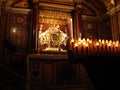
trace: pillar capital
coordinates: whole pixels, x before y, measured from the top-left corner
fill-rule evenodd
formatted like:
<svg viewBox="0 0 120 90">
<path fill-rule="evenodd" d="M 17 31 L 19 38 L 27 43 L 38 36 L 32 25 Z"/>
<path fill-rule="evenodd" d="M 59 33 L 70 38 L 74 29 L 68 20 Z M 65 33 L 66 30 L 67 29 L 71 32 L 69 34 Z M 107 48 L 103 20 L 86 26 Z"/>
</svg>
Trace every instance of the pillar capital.
<svg viewBox="0 0 120 90">
<path fill-rule="evenodd" d="M 73 0 L 73 3 L 80 3 L 86 1 L 84 0 Z"/>
<path fill-rule="evenodd" d="M 33 5 L 34 8 L 38 8 L 39 6 L 39 2 L 34 2 Z"/>
<path fill-rule="evenodd" d="M 74 3 L 74 11 L 82 11 L 83 7 L 82 3 L 84 2 L 80 0 L 81 1 L 77 1 L 75 0 Z"/>
</svg>

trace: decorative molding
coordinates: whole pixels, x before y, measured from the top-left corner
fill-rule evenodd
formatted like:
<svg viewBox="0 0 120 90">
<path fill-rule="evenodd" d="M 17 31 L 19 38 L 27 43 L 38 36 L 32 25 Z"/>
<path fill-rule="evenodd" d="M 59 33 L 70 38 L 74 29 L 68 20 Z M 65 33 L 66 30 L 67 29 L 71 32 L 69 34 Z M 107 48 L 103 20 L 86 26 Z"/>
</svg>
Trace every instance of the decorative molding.
<svg viewBox="0 0 120 90">
<path fill-rule="evenodd" d="M 72 0 L 74 4 L 75 3 L 80 3 L 86 1 L 84 0 Z"/>
<path fill-rule="evenodd" d="M 17 16 L 16 19 L 16 23 L 21 24 L 22 24 L 26 21 L 25 20 L 24 16 Z"/>
<path fill-rule="evenodd" d="M 45 8 L 50 9 L 51 8 L 55 10 L 55 9 L 59 9 L 63 11 L 70 11 L 74 9 L 74 7 L 72 6 L 64 5 L 58 4 L 46 3 L 42 2 L 40 3 L 39 4 L 40 8 Z"/>
<path fill-rule="evenodd" d="M 17 8 L 7 8 L 4 10 L 8 12 L 12 12 L 21 13 L 28 14 L 28 12 L 33 12 L 29 9 Z"/>
<path fill-rule="evenodd" d="M 60 4 L 67 5 L 73 5 L 73 0 L 39 0 L 40 2 L 41 4 L 41 2 L 48 3 Z"/>
<path fill-rule="evenodd" d="M 99 21 L 100 19 L 100 17 L 96 17 L 90 16 L 82 15 L 82 19 L 85 20 L 87 20 L 90 21 L 88 20 L 92 21 L 90 20 L 95 21 Z"/>
<path fill-rule="evenodd" d="M 50 18 L 52 19 L 48 18 L 40 18 L 39 21 L 40 23 L 53 24 L 66 25 L 67 24 L 67 20 L 58 19 L 54 19 Z"/>
<path fill-rule="evenodd" d="M 70 19 L 71 17 L 71 13 L 59 11 L 51 10 L 40 10 L 39 12 L 39 16 L 42 17 L 52 18 L 61 19 Z"/>
<path fill-rule="evenodd" d="M 120 5 L 116 5 L 118 6 L 112 8 L 112 9 L 107 12 L 107 14 L 111 14 L 110 15 L 116 12 L 119 12 L 120 10 Z"/>
</svg>

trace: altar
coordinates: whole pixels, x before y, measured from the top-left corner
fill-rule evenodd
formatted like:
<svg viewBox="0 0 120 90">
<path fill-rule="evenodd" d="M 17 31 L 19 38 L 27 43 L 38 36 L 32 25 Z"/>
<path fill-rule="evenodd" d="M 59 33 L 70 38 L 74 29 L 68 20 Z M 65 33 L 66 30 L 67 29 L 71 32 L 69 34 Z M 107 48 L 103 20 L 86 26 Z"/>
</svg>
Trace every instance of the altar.
<svg viewBox="0 0 120 90">
<path fill-rule="evenodd" d="M 38 59 L 43 60 L 41 59 L 52 60 L 68 60 L 68 54 L 67 53 L 65 54 L 54 53 L 50 54 L 46 54 L 42 53 L 43 54 L 28 54 L 27 59 L 28 62 L 30 58 L 31 59 Z"/>
<path fill-rule="evenodd" d="M 72 88 L 77 88 L 77 90 L 81 89 L 79 88 L 84 88 L 86 90 L 87 90 L 86 88 L 92 88 L 90 89 L 94 90 L 94 88 L 90 79 L 87 74 L 83 65 L 79 63 L 77 64 L 71 63 L 69 62 L 69 58 L 67 53 L 56 53 L 48 54 L 43 53 L 39 54 L 29 54 L 27 57 L 27 76 L 26 89 L 29 90 L 49 90 L 47 89 L 54 90 L 72 90 Z"/>
</svg>

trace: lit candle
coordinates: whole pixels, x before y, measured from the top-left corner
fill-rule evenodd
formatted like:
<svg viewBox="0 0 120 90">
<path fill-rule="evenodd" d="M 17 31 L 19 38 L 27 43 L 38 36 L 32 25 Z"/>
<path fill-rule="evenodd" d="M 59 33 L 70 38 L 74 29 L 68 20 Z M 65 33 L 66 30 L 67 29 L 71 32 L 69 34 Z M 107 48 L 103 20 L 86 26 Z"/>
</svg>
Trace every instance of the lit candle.
<svg viewBox="0 0 120 90">
<path fill-rule="evenodd" d="M 116 55 L 118 55 L 118 46 L 117 44 L 115 50 L 116 48 Z"/>
<path fill-rule="evenodd" d="M 75 43 L 75 52 L 77 56 L 78 54 L 78 43 Z"/>
<path fill-rule="evenodd" d="M 74 39 L 71 39 L 71 48 L 73 51 L 74 47 Z"/>
<path fill-rule="evenodd" d="M 116 50 L 118 56 L 119 54 L 119 41 L 116 41 Z"/>
<path fill-rule="evenodd" d="M 105 50 L 107 56 L 108 53 L 108 40 L 106 40 L 105 43 Z"/>
<path fill-rule="evenodd" d="M 88 52 L 89 54 L 88 49 L 88 43 L 86 43 L 85 46 L 85 53 L 87 57 L 89 55 Z"/>
<path fill-rule="evenodd" d="M 108 49 L 109 53 L 108 51 L 109 55 L 111 55 L 111 43 L 108 43 Z"/>
<path fill-rule="evenodd" d="M 93 55 L 93 47 L 92 40 L 89 40 L 88 45 L 89 48 L 88 49 L 89 52 L 88 53 L 89 55 Z"/>
<path fill-rule="evenodd" d="M 96 42 L 96 54 L 99 55 L 99 42 Z"/>
<path fill-rule="evenodd" d="M 102 55 L 106 54 L 105 53 L 105 43 L 104 38 L 101 43 L 102 43 Z"/>
<path fill-rule="evenodd" d="M 82 48 L 81 50 L 82 46 L 82 40 L 80 38 L 78 41 L 78 52 L 81 57 L 82 53 Z"/>
<path fill-rule="evenodd" d="M 85 38 L 83 38 L 82 43 L 83 43 L 82 48 L 82 53 L 84 57 L 85 55 L 85 48 L 86 42 Z"/>
<path fill-rule="evenodd" d="M 93 55 L 97 54 L 96 53 L 96 44 L 95 46 L 96 41 L 93 41 Z"/>
<path fill-rule="evenodd" d="M 114 53 L 113 42 L 111 42 L 111 53 L 113 56 Z"/>
</svg>

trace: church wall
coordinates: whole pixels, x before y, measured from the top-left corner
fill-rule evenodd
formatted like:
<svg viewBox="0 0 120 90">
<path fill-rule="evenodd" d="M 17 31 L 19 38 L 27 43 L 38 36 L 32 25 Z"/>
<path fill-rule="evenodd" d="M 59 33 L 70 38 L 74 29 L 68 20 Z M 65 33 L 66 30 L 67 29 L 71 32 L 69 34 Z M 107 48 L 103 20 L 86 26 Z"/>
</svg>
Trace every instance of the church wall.
<svg viewBox="0 0 120 90">
<path fill-rule="evenodd" d="M 18 60 L 23 59 L 26 54 L 30 49 L 31 31 L 31 24 L 30 26 L 31 22 L 31 15 L 30 10 L 25 10 L 27 11 L 20 9 L 5 9 L 4 12 L 2 20 L 3 27 L 2 28 L 3 32 L 2 33 L 2 37 L 3 35 L 1 42 L 2 40 L 3 47 L 4 59 L 7 60 L 11 60 L 9 59 L 13 60 L 18 59 Z M 24 57 L 21 57 L 22 56 Z"/>
<path fill-rule="evenodd" d="M 29 11 L 31 10 L 24 9 L 26 8 L 25 6 L 22 10 L 23 7 L 20 9 L 20 6 L 16 6 L 19 7 L 17 10 L 17 8 L 13 9 L 5 10 L 5 16 L 1 16 L 5 18 L 4 19 L 2 22 L 3 25 L 0 26 L 2 26 L 2 30 L 4 30 L 3 34 L 2 32 L 3 37 L 2 37 L 1 41 L 5 39 L 8 39 L 14 45 L 18 47 L 19 48 L 18 51 L 23 52 L 24 50 L 26 51 L 30 51 L 34 52 L 35 51 L 30 49 L 32 48 L 30 47 L 35 46 L 36 43 L 30 41 L 33 41 L 34 35 L 32 38 L 34 31 L 32 31 L 33 27 L 32 29 L 33 24 L 32 26 L 33 23 L 31 19 L 35 18 L 33 17 L 32 16 L 32 11 L 29 15 Z M 78 26 L 82 26 L 82 36 L 83 38 L 87 38 L 98 39 L 98 38 L 103 39 L 111 39 L 114 37 L 112 36 L 114 32 L 111 33 L 111 28 L 110 21 L 109 17 L 108 19 L 101 18 L 97 18 L 98 13 L 94 12 L 93 11 L 95 11 L 94 9 L 91 11 L 89 8 L 86 8 L 80 7 L 80 10 L 77 10 L 80 11 L 81 11 L 82 8 L 84 11 L 84 13 L 81 12 L 80 14 L 82 15 L 83 13 L 85 16 L 86 17 L 82 17 L 82 21 L 79 21 L 81 25 Z M 18 32 L 21 32 L 15 36 L 14 35 L 10 33 L 11 29 L 15 28 L 14 27 L 16 28 Z M 69 13 L 70 15 L 71 12 L 72 10 L 70 8 Z M 75 29 L 72 31 L 76 33 L 76 30 Z M 41 10 L 42 7 L 40 7 L 40 11 Z M 64 9 L 60 9 L 61 11 Z M 66 27 L 62 27 L 62 29 L 64 28 Z M 67 29 L 71 29 L 70 27 Z M 51 10 L 54 8 L 49 9 Z M 71 8 L 74 9 L 74 8 L 75 7 Z M 47 10 L 49 10 L 48 7 Z M 114 33 L 117 34 L 117 33 L 118 32 Z M 39 20 L 40 22 L 40 17 Z M 70 34 L 72 33 L 67 33 Z M 118 35 L 113 35 L 116 36 Z M 103 17 L 102 15 L 101 17 Z M 45 7 L 44 8 L 45 10 Z M 119 19 L 119 16 L 118 17 Z M 90 17 L 92 18 L 89 18 Z M 40 23 L 39 24 L 40 26 Z M 39 27 L 38 28 L 39 30 Z"/>
</svg>

